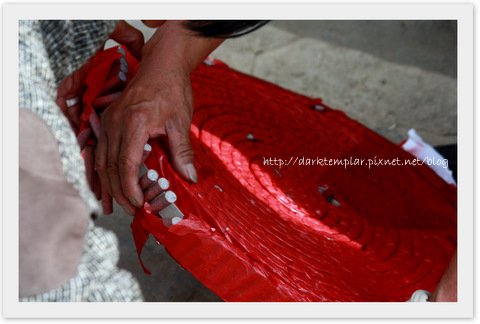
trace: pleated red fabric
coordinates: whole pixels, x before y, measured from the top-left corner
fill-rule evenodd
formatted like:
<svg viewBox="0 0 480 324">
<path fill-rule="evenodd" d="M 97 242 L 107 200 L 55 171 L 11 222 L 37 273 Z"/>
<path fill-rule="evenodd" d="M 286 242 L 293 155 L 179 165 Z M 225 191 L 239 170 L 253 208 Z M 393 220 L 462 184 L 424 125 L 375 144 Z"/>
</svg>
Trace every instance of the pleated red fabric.
<svg viewBox="0 0 480 324">
<path fill-rule="evenodd" d="M 456 247 L 456 187 L 447 184 L 425 165 L 383 166 L 306 165 L 318 163 L 320 159 L 360 159 L 382 161 L 397 159 L 401 161 L 414 159 L 411 155 L 341 112 L 326 105 L 319 99 L 312 99 L 236 71 L 219 61 L 215 60 L 201 66 L 191 76 L 194 96 L 194 111 L 191 136 L 199 178 L 198 184 L 187 183 L 172 169 L 163 139 L 150 140 L 153 149 L 144 164 L 170 180 L 172 189 L 178 196 L 177 205 L 185 215 L 184 220 L 168 228 L 164 226 L 160 217 L 143 208 L 136 213 L 131 228 L 139 257 L 149 235 L 153 235 L 176 261 L 225 301 L 327 301 L 331 302 L 406 301 L 416 289 L 434 290 Z M 96 98 L 105 84 L 108 71 L 118 53 L 115 48 L 99 54 L 90 74 L 89 95 L 84 98 L 87 106 Z M 128 56 L 129 66 L 136 66 L 135 58 Z M 83 121 L 89 120 L 89 108 L 84 111 Z"/>
</svg>

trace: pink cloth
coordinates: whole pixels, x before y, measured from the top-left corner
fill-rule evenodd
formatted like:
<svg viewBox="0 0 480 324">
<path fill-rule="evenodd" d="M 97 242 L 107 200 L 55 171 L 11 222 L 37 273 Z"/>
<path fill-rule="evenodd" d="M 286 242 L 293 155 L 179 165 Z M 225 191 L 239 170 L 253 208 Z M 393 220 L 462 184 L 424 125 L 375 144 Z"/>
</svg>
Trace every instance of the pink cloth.
<svg viewBox="0 0 480 324">
<path fill-rule="evenodd" d="M 89 217 L 87 206 L 78 193 L 65 179 L 56 142 L 48 127 L 33 113 L 24 109 L 20 109 L 19 118 L 19 214 L 19 293 L 20 297 L 35 295 L 59 287 L 68 280 L 75 276 L 84 247 L 84 239 L 87 228 Z"/>
</svg>

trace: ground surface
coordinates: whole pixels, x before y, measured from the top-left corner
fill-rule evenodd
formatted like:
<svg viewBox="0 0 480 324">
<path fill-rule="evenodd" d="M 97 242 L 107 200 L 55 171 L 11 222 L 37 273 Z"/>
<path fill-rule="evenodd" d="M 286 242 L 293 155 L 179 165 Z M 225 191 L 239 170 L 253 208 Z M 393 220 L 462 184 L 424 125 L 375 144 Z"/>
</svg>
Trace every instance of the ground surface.
<svg viewBox="0 0 480 324">
<path fill-rule="evenodd" d="M 226 41 L 212 56 L 220 59 L 239 70 L 273 82 L 284 87 L 309 96 L 323 98 L 326 103 L 336 108 L 344 110 L 348 115 L 396 143 L 404 139 L 408 129 L 413 128 L 426 140 L 435 145 L 456 143 L 457 126 L 456 115 L 456 28 L 455 22 L 385 21 L 276 21 L 253 33 L 239 39 Z M 98 224 L 115 232 L 119 238 L 121 253 L 119 266 L 132 272 L 141 285 L 146 301 L 221 301 L 218 297 L 200 284 L 191 274 L 184 270 L 151 238 L 143 251 L 143 259 L 152 272 L 151 276 L 144 275 L 138 263 L 129 225 L 132 219 L 116 207 L 114 215 L 100 219 Z M 142 28 L 147 37 L 153 32 L 137 22 L 136 26 Z"/>
</svg>

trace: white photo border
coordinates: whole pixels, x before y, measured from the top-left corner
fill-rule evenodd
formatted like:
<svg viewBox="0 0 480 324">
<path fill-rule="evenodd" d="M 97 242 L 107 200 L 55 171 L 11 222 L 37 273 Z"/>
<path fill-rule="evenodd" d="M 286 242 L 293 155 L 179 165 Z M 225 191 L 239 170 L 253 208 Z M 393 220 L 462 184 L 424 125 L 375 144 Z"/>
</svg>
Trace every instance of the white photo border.
<svg viewBox="0 0 480 324">
<path fill-rule="evenodd" d="M 473 90 L 474 8 L 472 4 L 423 3 L 419 4 L 345 3 L 320 4 L 316 3 L 265 3 L 261 4 L 243 3 L 195 3 L 132 4 L 7 4 L 3 6 L 3 107 L 2 111 L 3 145 L 2 155 L 3 163 L 3 243 L 3 317 L 35 317 L 83 317 L 100 318 L 104 317 L 127 318 L 177 317 L 186 318 L 198 317 L 211 318 L 296 318 L 339 317 L 344 318 L 361 317 L 456 318 L 473 316 L 473 247 L 474 243 L 473 176 L 473 120 L 474 94 Z M 18 303 L 18 108 L 18 25 L 18 21 L 24 19 L 120 19 L 234 19 L 351 20 L 457 20 L 458 40 L 457 106 L 458 156 L 458 303 L 453 303 L 139 303 Z"/>
</svg>

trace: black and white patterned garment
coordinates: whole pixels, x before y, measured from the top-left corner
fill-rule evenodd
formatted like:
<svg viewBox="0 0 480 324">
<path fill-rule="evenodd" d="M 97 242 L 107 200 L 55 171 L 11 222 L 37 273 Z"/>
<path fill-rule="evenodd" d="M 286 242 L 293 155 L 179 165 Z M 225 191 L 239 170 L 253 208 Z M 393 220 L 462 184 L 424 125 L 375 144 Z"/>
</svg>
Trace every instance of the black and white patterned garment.
<svg viewBox="0 0 480 324">
<path fill-rule="evenodd" d="M 62 80 L 86 62 L 105 41 L 116 25 L 116 21 L 44 21 L 19 21 L 19 107 L 33 111 L 49 127 L 57 142 L 63 171 L 67 181 L 75 188 L 86 203 L 91 213 L 100 215 L 101 207 L 87 184 L 84 164 L 75 135 L 62 111 L 55 103 L 57 87 Z M 77 275 L 57 289 L 38 295 L 20 299 L 20 301 L 142 301 L 139 285 L 129 272 L 119 269 L 116 265 L 119 257 L 118 243 L 115 234 L 98 227 L 90 220 L 89 227 L 86 234 L 84 252 L 79 265 Z"/>
</svg>

